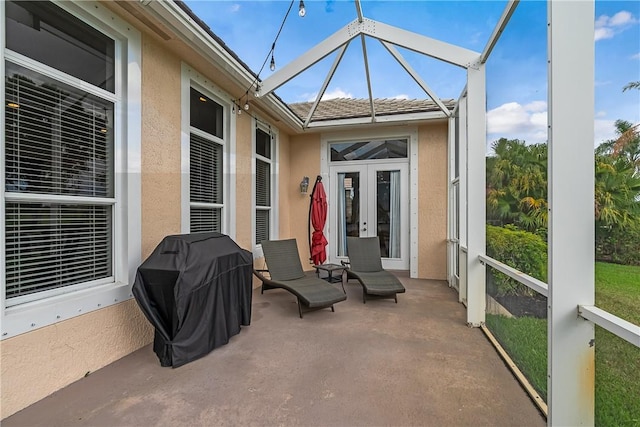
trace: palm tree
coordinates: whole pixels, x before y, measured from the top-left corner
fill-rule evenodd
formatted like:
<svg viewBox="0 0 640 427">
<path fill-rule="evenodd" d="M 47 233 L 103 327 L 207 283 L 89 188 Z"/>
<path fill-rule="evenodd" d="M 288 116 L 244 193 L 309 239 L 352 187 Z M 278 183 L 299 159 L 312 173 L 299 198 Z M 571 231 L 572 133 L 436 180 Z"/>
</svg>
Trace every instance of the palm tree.
<svg viewBox="0 0 640 427">
<path fill-rule="evenodd" d="M 596 155 L 605 155 L 613 157 L 615 159 L 620 159 L 625 161 L 634 169 L 636 174 L 640 174 L 640 124 L 633 124 L 624 120 L 616 120 L 615 123 L 617 138 L 603 142 L 596 150 Z"/>
<path fill-rule="evenodd" d="M 634 81 L 636 82 L 631 82 L 624 86 L 623 88 L 623 92 L 632 89 L 640 89 L 640 81 Z"/>
<path fill-rule="evenodd" d="M 546 227 L 547 221 L 547 149 L 546 144 L 539 144 L 527 145 L 524 141 L 501 138 L 493 143 L 492 147 L 495 155 L 487 159 L 487 217 L 491 223 L 500 225 L 512 224 L 529 231 L 535 231 Z"/>
</svg>

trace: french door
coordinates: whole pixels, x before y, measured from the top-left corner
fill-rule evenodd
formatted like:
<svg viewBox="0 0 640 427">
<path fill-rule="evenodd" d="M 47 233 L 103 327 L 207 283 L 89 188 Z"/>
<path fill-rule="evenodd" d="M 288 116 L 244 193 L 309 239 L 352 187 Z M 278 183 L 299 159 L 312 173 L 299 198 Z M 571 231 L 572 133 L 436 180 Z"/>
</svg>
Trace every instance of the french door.
<svg viewBox="0 0 640 427">
<path fill-rule="evenodd" d="M 333 263 L 348 259 L 346 236 L 366 237 L 379 236 L 380 247 L 384 269 L 405 270 L 409 269 L 409 226 L 408 163 L 358 163 L 357 164 L 330 166 L 330 190 L 329 258 Z"/>
</svg>

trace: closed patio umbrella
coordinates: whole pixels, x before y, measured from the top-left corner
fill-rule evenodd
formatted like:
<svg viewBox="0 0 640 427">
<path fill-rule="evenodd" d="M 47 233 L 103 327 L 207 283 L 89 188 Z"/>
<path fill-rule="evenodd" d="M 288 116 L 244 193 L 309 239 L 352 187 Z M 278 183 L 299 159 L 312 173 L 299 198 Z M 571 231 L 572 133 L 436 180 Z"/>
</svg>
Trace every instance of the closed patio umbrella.
<svg viewBox="0 0 640 427">
<path fill-rule="evenodd" d="M 313 228 L 313 234 L 310 233 L 310 258 L 315 265 L 323 264 L 326 259 L 326 250 L 325 248 L 328 243 L 323 233 L 323 229 L 326 221 L 327 213 L 327 204 L 326 195 L 321 176 L 317 176 L 312 192 L 309 211 L 309 223 Z"/>
</svg>

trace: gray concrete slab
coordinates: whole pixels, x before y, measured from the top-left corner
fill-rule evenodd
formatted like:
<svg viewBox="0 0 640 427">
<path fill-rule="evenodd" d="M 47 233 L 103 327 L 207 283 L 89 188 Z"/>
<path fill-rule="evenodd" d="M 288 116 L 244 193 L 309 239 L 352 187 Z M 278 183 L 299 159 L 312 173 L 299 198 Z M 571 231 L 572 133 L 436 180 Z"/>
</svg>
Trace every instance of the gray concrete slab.
<svg viewBox="0 0 640 427">
<path fill-rule="evenodd" d="M 401 278 L 408 293 L 399 295 L 398 304 L 388 299 L 362 301 L 360 285 L 352 281 L 347 284 L 348 301 L 336 304 L 334 314 L 328 309 L 306 313 L 303 320 L 299 318 L 295 299 L 284 290 L 254 291 L 252 323 L 226 345 L 215 350 L 205 357 L 176 369 L 161 367 L 150 345 L 80 380 L 2 421 L 2 426 L 225 426 L 229 425 L 260 426 L 544 426 L 546 422 L 481 331 L 466 326 L 464 308 L 457 300 L 457 293 L 442 282 Z"/>
</svg>

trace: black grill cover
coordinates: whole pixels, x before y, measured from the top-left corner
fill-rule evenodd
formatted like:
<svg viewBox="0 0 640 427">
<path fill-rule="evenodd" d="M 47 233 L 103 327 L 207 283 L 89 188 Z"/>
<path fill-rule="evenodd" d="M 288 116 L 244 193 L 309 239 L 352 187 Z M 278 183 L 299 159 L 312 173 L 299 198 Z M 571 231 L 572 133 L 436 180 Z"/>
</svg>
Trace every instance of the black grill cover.
<svg viewBox="0 0 640 427">
<path fill-rule="evenodd" d="M 217 233 L 194 233 L 194 234 L 166 236 L 138 269 L 132 291 L 139 306 L 155 329 L 154 348 L 162 366 L 178 367 L 205 355 L 216 348 L 229 342 L 230 337 L 239 333 L 241 325 L 249 325 L 251 317 L 252 287 L 252 254 L 238 246 L 229 236 Z"/>
</svg>

